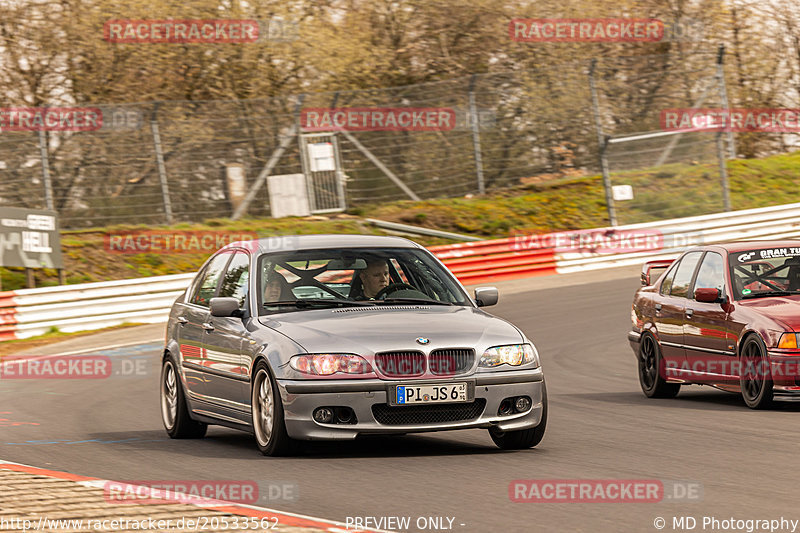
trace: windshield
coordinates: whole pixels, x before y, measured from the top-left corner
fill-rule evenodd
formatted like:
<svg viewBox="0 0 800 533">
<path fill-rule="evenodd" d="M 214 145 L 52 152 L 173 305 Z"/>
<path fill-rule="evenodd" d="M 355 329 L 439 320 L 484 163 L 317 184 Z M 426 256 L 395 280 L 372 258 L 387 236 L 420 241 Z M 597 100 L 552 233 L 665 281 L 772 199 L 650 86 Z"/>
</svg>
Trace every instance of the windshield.
<svg viewBox="0 0 800 533">
<path fill-rule="evenodd" d="M 446 270 L 441 267 L 427 252 L 418 249 L 398 248 L 369 248 L 345 249 L 335 248 L 266 254 L 259 259 L 258 293 L 260 314 L 303 310 L 324 307 L 419 304 L 434 305 L 471 305 L 471 301 Z"/>
<path fill-rule="evenodd" d="M 786 247 L 778 248 L 759 248 L 729 254 L 729 263 L 733 285 L 735 299 L 747 299 L 774 295 L 793 294 L 800 294 L 800 248 Z"/>
</svg>

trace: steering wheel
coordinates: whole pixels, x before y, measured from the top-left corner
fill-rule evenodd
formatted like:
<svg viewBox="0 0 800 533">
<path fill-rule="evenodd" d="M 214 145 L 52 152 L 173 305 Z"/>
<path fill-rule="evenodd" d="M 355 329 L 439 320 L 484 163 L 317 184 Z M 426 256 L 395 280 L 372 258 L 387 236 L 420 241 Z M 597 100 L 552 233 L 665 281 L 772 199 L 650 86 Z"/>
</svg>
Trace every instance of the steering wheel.
<svg viewBox="0 0 800 533">
<path fill-rule="evenodd" d="M 416 288 L 406 283 L 400 282 L 390 284 L 382 289 L 375 295 L 375 299 L 380 299 L 389 293 L 404 288 L 412 290 L 417 290 Z"/>
</svg>

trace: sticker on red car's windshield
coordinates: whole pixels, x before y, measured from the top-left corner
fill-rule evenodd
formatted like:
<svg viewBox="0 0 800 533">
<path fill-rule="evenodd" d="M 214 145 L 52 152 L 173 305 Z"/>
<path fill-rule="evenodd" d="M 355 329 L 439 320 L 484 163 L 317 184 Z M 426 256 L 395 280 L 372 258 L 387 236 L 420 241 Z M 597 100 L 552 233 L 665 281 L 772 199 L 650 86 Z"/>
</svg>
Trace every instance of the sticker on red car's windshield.
<svg viewBox="0 0 800 533">
<path fill-rule="evenodd" d="M 777 258 L 800 257 L 800 247 L 785 247 L 783 248 L 774 248 L 748 251 L 738 254 L 733 254 L 736 259 L 739 263 L 745 263 L 755 261 Z"/>
</svg>

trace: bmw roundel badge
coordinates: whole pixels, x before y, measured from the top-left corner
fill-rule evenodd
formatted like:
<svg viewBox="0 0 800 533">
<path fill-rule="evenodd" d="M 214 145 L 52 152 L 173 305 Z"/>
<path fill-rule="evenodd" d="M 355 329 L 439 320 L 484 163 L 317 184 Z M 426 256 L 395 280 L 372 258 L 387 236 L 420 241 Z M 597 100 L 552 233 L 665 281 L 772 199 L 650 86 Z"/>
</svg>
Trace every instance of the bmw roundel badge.
<svg viewBox="0 0 800 533">
<path fill-rule="evenodd" d="M 427 344 L 431 341 L 427 338 L 423 337 L 419 337 L 415 339 L 418 344 L 425 345 Z"/>
</svg>

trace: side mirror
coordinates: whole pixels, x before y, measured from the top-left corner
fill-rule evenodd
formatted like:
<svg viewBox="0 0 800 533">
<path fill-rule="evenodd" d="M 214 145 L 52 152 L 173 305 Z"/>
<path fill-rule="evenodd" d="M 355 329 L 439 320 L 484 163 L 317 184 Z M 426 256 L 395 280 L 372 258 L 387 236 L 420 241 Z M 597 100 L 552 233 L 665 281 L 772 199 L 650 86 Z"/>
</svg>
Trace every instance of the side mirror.
<svg viewBox="0 0 800 533">
<path fill-rule="evenodd" d="M 661 259 L 659 260 L 653 260 L 645 262 L 642 267 L 641 276 L 641 282 L 643 286 L 648 286 L 653 284 L 661 275 L 665 271 L 669 268 L 674 261 L 672 260 L 665 260 Z"/>
<path fill-rule="evenodd" d="M 699 302 L 714 303 L 720 301 L 720 291 L 715 288 L 697 288 L 694 293 L 695 300 Z"/>
<path fill-rule="evenodd" d="M 498 289 L 495 287 L 477 287 L 474 292 L 474 298 L 478 306 L 481 307 L 491 306 L 497 304 L 498 300 Z"/>
<path fill-rule="evenodd" d="M 232 297 L 218 297 L 210 299 L 210 311 L 212 316 L 219 317 L 240 317 L 241 313 L 239 307 L 239 303 L 237 299 Z"/>
</svg>

